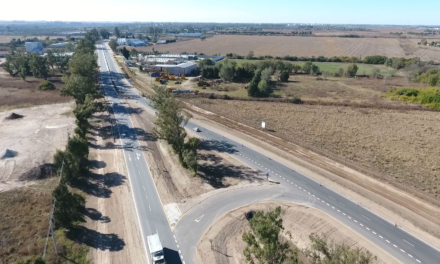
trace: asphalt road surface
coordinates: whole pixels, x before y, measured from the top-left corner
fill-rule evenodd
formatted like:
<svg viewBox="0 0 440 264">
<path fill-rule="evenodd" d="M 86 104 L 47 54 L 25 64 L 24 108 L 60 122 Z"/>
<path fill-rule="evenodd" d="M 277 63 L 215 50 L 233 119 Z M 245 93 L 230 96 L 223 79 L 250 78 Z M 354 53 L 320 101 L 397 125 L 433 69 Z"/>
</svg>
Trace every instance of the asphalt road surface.
<svg viewBox="0 0 440 264">
<path fill-rule="evenodd" d="M 122 140 L 135 202 L 145 244 L 146 236 L 158 232 L 163 245 L 166 249 L 165 256 L 169 263 L 198 263 L 195 251 L 198 242 L 207 228 L 214 222 L 216 218 L 238 207 L 262 201 L 289 201 L 307 205 L 323 211 L 353 230 L 390 255 L 401 263 L 422 263 L 433 264 L 440 263 L 440 252 L 436 249 L 391 223 L 354 202 L 323 186 L 313 180 L 262 154 L 214 132 L 197 125 L 200 130 L 199 135 L 210 142 L 220 151 L 226 152 L 263 173 L 269 173 L 269 179 L 277 183 L 272 186 L 248 188 L 227 192 L 222 195 L 218 195 L 195 207 L 185 214 L 175 228 L 173 233 L 169 225 L 143 155 L 127 111 L 134 111 L 124 107 L 110 80 L 114 80 L 119 92 L 136 100 L 143 107 L 152 108 L 147 100 L 140 96 L 139 91 L 132 87 L 116 69 L 113 59 L 103 45 L 98 45 L 98 52 L 104 90 L 111 104 L 116 103 L 113 107 L 117 124 Z M 194 123 L 188 122 L 187 129 L 196 127 Z"/>
</svg>

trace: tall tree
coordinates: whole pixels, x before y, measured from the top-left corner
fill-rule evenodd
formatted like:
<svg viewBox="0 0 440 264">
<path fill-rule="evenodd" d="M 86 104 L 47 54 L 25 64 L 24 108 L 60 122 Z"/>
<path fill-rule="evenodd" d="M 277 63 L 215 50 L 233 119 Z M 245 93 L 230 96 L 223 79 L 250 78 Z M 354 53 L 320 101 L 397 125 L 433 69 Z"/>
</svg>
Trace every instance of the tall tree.
<svg viewBox="0 0 440 264">
<path fill-rule="evenodd" d="M 118 27 L 115 27 L 114 30 L 114 35 L 118 38 L 122 37 L 121 36 L 121 33 Z"/>
<path fill-rule="evenodd" d="M 347 68 L 346 73 L 348 77 L 354 77 L 356 74 L 358 70 L 358 66 L 355 64 L 350 64 Z"/>
<path fill-rule="evenodd" d="M 110 35 L 110 32 L 106 29 L 105 28 L 101 28 L 99 32 L 101 37 L 104 39 L 108 39 Z"/>
<path fill-rule="evenodd" d="M 85 200 L 81 195 L 75 194 L 70 193 L 66 185 L 62 181 L 54 191 L 52 195 L 56 203 L 54 213 L 53 213 L 55 225 L 58 228 L 70 228 L 76 222 L 84 222 L 84 218 L 83 211 L 85 207 Z"/>
<path fill-rule="evenodd" d="M 281 207 L 278 207 L 270 212 L 257 211 L 253 217 L 249 222 L 251 231 L 244 233 L 242 237 L 244 241 L 247 245 L 243 252 L 246 262 L 252 264 L 297 264 L 299 263 L 297 251 L 292 250 L 288 242 L 280 242 L 280 232 L 284 230 L 283 223 L 281 216 Z"/>
<path fill-rule="evenodd" d="M 46 81 L 49 74 L 49 70 L 47 60 L 46 58 L 34 53 L 30 55 L 29 63 L 31 70 L 32 73 L 35 78 L 44 78 Z"/>
<path fill-rule="evenodd" d="M 128 59 L 130 57 L 130 53 L 129 50 L 126 49 L 126 47 L 123 47 L 121 50 L 122 55 L 126 58 L 124 59 Z"/>
<path fill-rule="evenodd" d="M 116 40 L 115 39 L 111 39 L 109 42 L 109 47 L 115 52 L 118 45 Z"/>
</svg>

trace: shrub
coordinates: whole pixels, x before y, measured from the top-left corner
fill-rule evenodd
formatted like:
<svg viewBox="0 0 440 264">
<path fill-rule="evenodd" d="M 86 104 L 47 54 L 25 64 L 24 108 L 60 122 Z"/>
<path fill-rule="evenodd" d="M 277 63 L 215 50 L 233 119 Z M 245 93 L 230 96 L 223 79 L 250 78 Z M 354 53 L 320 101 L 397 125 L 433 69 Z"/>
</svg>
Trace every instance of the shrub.
<svg viewBox="0 0 440 264">
<path fill-rule="evenodd" d="M 290 99 L 290 103 L 295 104 L 302 104 L 303 102 L 300 98 L 296 97 L 294 97 Z"/>
<path fill-rule="evenodd" d="M 232 98 L 226 94 L 225 93 L 222 97 L 222 99 L 226 100 L 230 100 Z"/>
<path fill-rule="evenodd" d="M 51 82 L 46 80 L 42 82 L 41 82 L 38 87 L 41 90 L 52 90 L 56 89 L 55 85 Z"/>
<path fill-rule="evenodd" d="M 208 98 L 209 99 L 215 99 L 216 98 L 214 94 L 210 94 Z"/>
</svg>

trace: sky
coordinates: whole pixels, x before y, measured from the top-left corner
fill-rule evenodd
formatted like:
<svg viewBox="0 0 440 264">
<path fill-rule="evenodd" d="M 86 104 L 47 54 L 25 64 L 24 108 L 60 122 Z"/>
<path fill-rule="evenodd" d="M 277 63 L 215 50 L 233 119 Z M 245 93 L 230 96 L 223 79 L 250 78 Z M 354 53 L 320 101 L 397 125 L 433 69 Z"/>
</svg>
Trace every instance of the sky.
<svg viewBox="0 0 440 264">
<path fill-rule="evenodd" d="M 56 21 L 113 21 L 130 22 L 134 21 L 143 22 L 224 22 L 265 23 L 303 23 L 346 24 L 376 24 L 409 25 L 440 25 L 440 0 L 372 0 L 364 1 L 342 0 L 301 0 L 185 0 L 76 0 L 72 1 L 54 0 L 21 0 L 17 1 L 5 1 L 1 5 L 0 20 L 24 20 L 33 21 L 37 20 Z"/>
</svg>

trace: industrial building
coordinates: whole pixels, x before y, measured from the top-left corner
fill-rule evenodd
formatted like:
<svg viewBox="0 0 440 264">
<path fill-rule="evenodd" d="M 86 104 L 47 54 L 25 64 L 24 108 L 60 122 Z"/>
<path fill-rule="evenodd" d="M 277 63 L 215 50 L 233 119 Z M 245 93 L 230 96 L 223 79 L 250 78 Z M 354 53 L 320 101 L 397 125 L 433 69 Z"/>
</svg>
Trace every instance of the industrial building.
<svg viewBox="0 0 440 264">
<path fill-rule="evenodd" d="M 195 71 L 197 70 L 197 63 L 191 62 L 184 62 L 186 63 L 176 64 L 178 65 L 173 64 L 169 65 L 170 64 L 163 64 L 155 65 L 155 68 L 160 71 L 166 71 L 170 74 L 173 75 L 179 75 L 183 74 L 186 75 L 190 75 Z"/>
<path fill-rule="evenodd" d="M 65 48 L 67 44 L 67 42 L 62 42 L 64 43 L 55 43 L 48 46 L 48 48 Z"/>
<path fill-rule="evenodd" d="M 42 42 L 25 42 L 25 46 L 26 52 L 32 53 L 36 53 L 42 55 L 43 53 L 43 46 Z"/>
<path fill-rule="evenodd" d="M 118 38 L 117 40 L 117 44 L 120 45 L 130 46 L 137 47 L 148 45 L 148 40 L 131 39 L 129 38 Z"/>
</svg>

